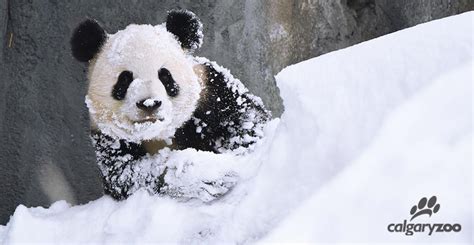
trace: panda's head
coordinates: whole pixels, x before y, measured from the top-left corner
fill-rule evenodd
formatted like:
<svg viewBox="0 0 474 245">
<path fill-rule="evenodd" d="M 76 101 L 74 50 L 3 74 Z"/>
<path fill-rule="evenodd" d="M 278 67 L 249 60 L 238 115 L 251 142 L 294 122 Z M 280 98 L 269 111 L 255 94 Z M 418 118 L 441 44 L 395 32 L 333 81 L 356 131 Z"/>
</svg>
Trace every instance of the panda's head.
<svg viewBox="0 0 474 245">
<path fill-rule="evenodd" d="M 189 54 L 202 45 L 202 25 L 198 18 L 191 12 L 183 10 L 169 11 L 166 23 L 157 26 L 147 25 L 130 25 L 114 34 L 108 34 L 95 20 L 87 20 L 81 23 L 74 31 L 71 42 L 73 56 L 80 61 L 89 63 L 89 86 L 87 100 L 93 127 L 97 127 L 100 131 L 113 137 L 139 142 L 143 140 L 166 140 L 171 138 L 179 127 L 192 116 L 197 104 L 201 90 L 200 80 L 194 70 L 192 58 Z"/>
</svg>

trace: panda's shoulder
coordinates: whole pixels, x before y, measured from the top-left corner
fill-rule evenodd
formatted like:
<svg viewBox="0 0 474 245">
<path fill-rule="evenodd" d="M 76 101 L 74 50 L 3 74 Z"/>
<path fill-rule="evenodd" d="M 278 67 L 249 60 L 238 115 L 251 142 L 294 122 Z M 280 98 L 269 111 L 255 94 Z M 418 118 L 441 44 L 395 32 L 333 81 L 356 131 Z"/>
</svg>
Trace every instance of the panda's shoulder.
<svg viewBox="0 0 474 245">
<path fill-rule="evenodd" d="M 198 104 L 191 120 L 186 123 L 176 134 L 182 148 L 188 147 L 192 147 L 204 150 L 218 151 L 218 148 L 234 148 L 230 140 L 237 136 L 250 135 L 254 135 L 253 128 L 247 128 L 243 125 L 257 125 L 268 120 L 271 116 L 269 112 L 265 108 L 260 98 L 251 94 L 239 79 L 236 78 L 226 69 L 214 62 L 212 62 L 205 58 L 197 58 L 196 61 L 199 67 L 198 72 L 203 87 Z"/>
<path fill-rule="evenodd" d="M 229 93 L 235 95 L 227 98 L 231 99 L 235 99 L 235 96 L 240 96 L 248 93 L 248 90 L 241 81 L 233 76 L 229 70 L 221 66 L 215 62 L 202 57 L 195 57 L 195 61 L 197 65 L 198 69 L 198 74 L 200 78 L 201 82 L 203 86 L 204 95 L 209 94 L 216 94 L 229 95 Z"/>
<path fill-rule="evenodd" d="M 199 72 L 198 72 L 203 88 L 197 111 L 198 113 L 202 108 L 208 115 L 210 107 L 215 110 L 215 111 L 224 116 L 229 113 L 234 115 L 237 110 L 241 113 L 251 108 L 255 109 L 261 114 L 269 116 L 270 112 L 266 110 L 262 101 L 260 98 L 250 93 L 246 86 L 238 79 L 233 76 L 229 70 L 223 67 L 218 64 L 203 57 L 195 57 L 195 61 L 199 68 Z"/>
<path fill-rule="evenodd" d="M 196 67 L 197 74 L 204 89 L 215 86 L 221 85 L 226 85 L 228 80 L 226 74 L 223 72 L 225 68 L 221 67 L 216 63 L 211 61 L 206 58 L 200 57 L 195 57 Z"/>
</svg>

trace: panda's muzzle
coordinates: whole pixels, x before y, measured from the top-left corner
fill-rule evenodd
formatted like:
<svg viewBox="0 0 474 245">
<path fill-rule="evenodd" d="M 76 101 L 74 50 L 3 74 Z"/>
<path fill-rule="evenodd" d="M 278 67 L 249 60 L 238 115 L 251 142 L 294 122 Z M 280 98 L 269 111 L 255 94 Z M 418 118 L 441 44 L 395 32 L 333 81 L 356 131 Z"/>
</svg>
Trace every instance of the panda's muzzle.
<svg viewBox="0 0 474 245">
<path fill-rule="evenodd" d="M 157 110 L 161 105 L 162 103 L 161 101 L 152 99 L 145 99 L 136 103 L 136 106 L 141 110 L 145 112 L 150 114 Z"/>
</svg>

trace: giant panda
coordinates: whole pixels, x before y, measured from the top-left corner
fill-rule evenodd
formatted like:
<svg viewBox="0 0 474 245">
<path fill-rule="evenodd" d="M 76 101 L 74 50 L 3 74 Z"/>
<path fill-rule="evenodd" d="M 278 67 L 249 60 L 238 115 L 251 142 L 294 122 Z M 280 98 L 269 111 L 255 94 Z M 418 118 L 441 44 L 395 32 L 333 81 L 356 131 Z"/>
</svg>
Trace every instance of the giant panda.
<svg viewBox="0 0 474 245">
<path fill-rule="evenodd" d="M 141 177 L 137 178 L 134 168 L 145 157 L 158 153 L 163 149 L 183 150 L 189 148 L 217 153 L 230 152 L 242 152 L 256 143 L 263 135 L 262 126 L 272 117 L 260 99 L 250 93 L 243 84 L 225 69 L 205 58 L 193 56 L 193 52 L 203 44 L 202 24 L 195 14 L 186 10 L 173 10 L 168 12 L 166 22 L 158 25 L 140 25 L 132 24 L 114 34 L 108 34 L 97 21 L 88 19 L 79 24 L 74 30 L 70 41 L 72 54 L 78 61 L 88 63 L 88 78 L 89 82 L 86 103 L 89 109 L 91 122 L 91 137 L 96 150 L 97 160 L 102 173 L 105 193 L 118 200 L 126 198 L 139 188 L 145 186 L 153 193 L 163 193 L 167 184 L 164 177 L 166 170 L 155 173 L 141 173 Z"/>
</svg>

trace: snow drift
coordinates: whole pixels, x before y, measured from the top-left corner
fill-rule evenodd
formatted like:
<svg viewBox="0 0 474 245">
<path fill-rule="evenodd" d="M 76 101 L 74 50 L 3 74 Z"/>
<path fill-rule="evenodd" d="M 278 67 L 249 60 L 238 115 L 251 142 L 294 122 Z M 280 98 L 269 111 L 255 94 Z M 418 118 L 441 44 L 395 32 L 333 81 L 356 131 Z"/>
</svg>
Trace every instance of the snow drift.
<svg viewBox="0 0 474 245">
<path fill-rule="evenodd" d="M 141 190 L 125 201 L 117 202 L 107 197 L 79 206 L 71 206 L 61 200 L 48 208 L 29 208 L 19 205 L 6 226 L 0 226 L 0 241 L 7 243 L 35 242 L 76 243 L 140 243 L 149 242 L 210 243 L 227 242 L 236 243 L 262 241 L 267 242 L 330 242 L 334 241 L 373 242 L 389 241 L 404 242 L 422 241 L 426 242 L 443 241 L 469 242 L 472 238 L 472 40 L 472 20 L 474 16 L 472 12 L 417 26 L 288 67 L 276 76 L 284 100 L 285 112 L 280 120 L 276 119 L 268 124 L 265 130 L 266 136 L 251 154 L 240 156 L 225 154 L 217 155 L 189 150 L 182 153 L 181 159 L 191 159 L 211 172 L 231 170 L 239 175 L 239 181 L 232 191 L 217 201 L 206 203 L 197 200 L 181 201 L 165 197 L 150 196 Z M 440 211 L 431 217 L 420 216 L 419 222 L 458 223 L 462 225 L 462 232 L 407 235 L 387 232 L 387 225 L 409 219 L 409 210 L 422 197 L 436 195 L 441 205 Z M 200 171 L 190 171 L 193 179 L 206 174 Z"/>
</svg>

